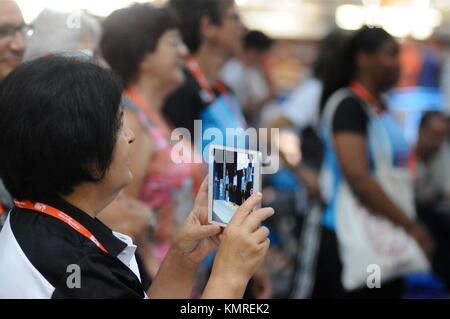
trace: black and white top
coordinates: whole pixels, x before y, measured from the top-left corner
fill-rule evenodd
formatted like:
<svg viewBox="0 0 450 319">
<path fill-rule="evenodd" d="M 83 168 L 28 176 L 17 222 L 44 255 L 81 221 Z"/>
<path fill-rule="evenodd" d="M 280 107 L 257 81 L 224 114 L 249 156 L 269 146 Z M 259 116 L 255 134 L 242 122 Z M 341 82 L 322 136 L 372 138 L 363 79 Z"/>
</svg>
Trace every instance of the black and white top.
<svg viewBox="0 0 450 319">
<path fill-rule="evenodd" d="M 65 223 L 51 216 L 31 210 L 14 207 L 11 212 L 0 234 L 0 299 L 22 299 L 65 298 L 142 298 L 146 297 L 140 278 L 138 267 L 135 256 L 136 247 L 129 236 L 114 232 L 102 223 L 62 199 L 56 199 L 41 201 L 62 211 L 77 221 L 92 233 L 108 252 L 103 252 L 90 240 L 82 235 Z"/>
</svg>

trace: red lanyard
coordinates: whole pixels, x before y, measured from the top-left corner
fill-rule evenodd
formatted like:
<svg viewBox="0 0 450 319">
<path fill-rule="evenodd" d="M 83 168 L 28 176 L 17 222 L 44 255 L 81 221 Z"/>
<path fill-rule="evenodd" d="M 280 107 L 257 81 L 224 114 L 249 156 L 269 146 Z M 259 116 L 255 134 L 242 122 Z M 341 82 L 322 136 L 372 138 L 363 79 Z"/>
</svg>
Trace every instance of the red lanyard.
<svg viewBox="0 0 450 319">
<path fill-rule="evenodd" d="M 377 114 L 382 114 L 385 110 L 382 106 L 378 99 L 377 99 L 360 83 L 356 81 L 352 81 L 350 85 L 350 87 L 359 97 L 370 105 L 372 105 L 375 109 Z"/>
<path fill-rule="evenodd" d="M 5 211 L 3 207 L 1 201 L 0 204 L 0 216 L 4 214 L 5 212 Z"/>
<path fill-rule="evenodd" d="M 125 94 L 144 111 L 147 115 L 154 125 L 158 126 L 158 127 L 161 131 L 165 133 L 166 137 L 170 135 L 170 131 L 168 127 L 163 123 L 159 116 L 155 113 L 153 109 L 147 105 L 147 104 L 141 97 L 134 88 L 129 88 L 125 90 Z"/>
<path fill-rule="evenodd" d="M 158 125 L 160 130 L 166 134 L 165 137 L 169 145 L 170 143 L 169 137 L 170 135 L 170 130 L 167 126 L 163 124 L 159 118 L 155 113 L 153 109 L 150 108 L 137 92 L 136 90 L 130 88 L 125 90 L 125 94 L 136 104 L 145 112 L 154 125 Z M 194 192 L 197 193 L 198 191 L 204 176 L 205 176 L 204 170 L 202 165 L 191 165 L 191 170 L 193 175 L 194 183 Z M 191 150 L 194 154 L 195 152 L 193 145 L 190 141 L 183 139 L 183 143 Z"/>
<path fill-rule="evenodd" d="M 209 101 L 211 103 L 215 101 L 217 97 L 213 90 L 209 84 L 197 61 L 191 56 L 186 59 L 186 65 L 189 70 L 192 74 L 204 92 L 208 95 Z M 235 116 L 237 121 L 241 122 L 240 124 L 244 129 L 246 125 L 242 115 L 237 113 L 234 106 L 234 103 L 224 83 L 218 80 L 216 82 L 216 86 L 222 96 L 226 99 L 228 106 Z"/>
<path fill-rule="evenodd" d="M 15 200 L 15 206 L 20 208 L 32 210 L 46 214 L 58 219 L 62 221 L 74 229 L 79 233 L 93 242 L 99 248 L 106 253 L 108 253 L 106 249 L 103 246 L 96 238 L 93 234 L 78 222 L 63 212 L 59 210 L 48 205 L 37 202 L 25 201 L 19 201 Z"/>
<path fill-rule="evenodd" d="M 416 153 L 415 151 L 411 151 L 408 158 L 408 166 L 409 170 L 414 178 L 417 179 L 417 158 Z"/>
</svg>

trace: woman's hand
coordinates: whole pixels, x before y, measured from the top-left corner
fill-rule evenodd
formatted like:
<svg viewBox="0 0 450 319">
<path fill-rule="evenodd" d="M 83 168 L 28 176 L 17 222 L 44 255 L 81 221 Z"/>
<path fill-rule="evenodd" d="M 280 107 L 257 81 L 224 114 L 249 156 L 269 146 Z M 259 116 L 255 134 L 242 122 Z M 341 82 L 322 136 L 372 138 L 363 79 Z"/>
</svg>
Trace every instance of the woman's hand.
<svg viewBox="0 0 450 319">
<path fill-rule="evenodd" d="M 204 297 L 209 298 L 241 298 L 249 281 L 263 261 L 270 244 L 270 240 L 268 239 L 269 231 L 265 226 L 261 227 L 261 223 L 274 214 L 273 208 L 264 208 L 253 212 L 253 209 L 262 201 L 262 195 L 259 193 L 251 196 L 237 211 L 221 236 L 221 243 L 213 267 L 211 277 L 205 292 Z"/>
<path fill-rule="evenodd" d="M 193 263 L 198 264 L 202 262 L 218 245 L 219 241 L 217 236 L 221 231 L 221 227 L 219 226 L 208 224 L 208 177 L 203 181 L 194 204 L 194 208 L 187 218 L 175 237 L 174 242 L 175 248 L 179 251 Z"/>
</svg>

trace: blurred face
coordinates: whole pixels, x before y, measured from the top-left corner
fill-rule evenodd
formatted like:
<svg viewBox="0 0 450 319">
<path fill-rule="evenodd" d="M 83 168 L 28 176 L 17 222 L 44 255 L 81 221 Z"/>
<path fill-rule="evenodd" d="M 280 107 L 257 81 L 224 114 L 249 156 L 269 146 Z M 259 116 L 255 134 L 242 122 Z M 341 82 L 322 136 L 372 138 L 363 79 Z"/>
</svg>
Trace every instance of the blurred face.
<svg viewBox="0 0 450 319">
<path fill-rule="evenodd" d="M 15 30 L 24 25 L 23 17 L 19 8 L 15 2 L 11 0 L 1 0 L 0 3 L 0 80 L 4 78 L 15 68 L 21 63 L 26 46 L 24 35 L 20 32 Z"/>
<path fill-rule="evenodd" d="M 249 61 L 254 65 L 264 65 L 270 56 L 271 51 L 272 50 L 268 49 L 263 51 L 253 50 L 249 50 L 248 49 L 247 54 Z"/>
<path fill-rule="evenodd" d="M 377 51 L 368 58 L 367 72 L 369 72 L 377 88 L 382 92 L 386 91 L 394 87 L 399 78 L 400 72 L 400 65 L 398 56 L 399 54 L 399 46 L 394 39 L 386 40 Z"/>
<path fill-rule="evenodd" d="M 142 63 L 142 71 L 148 75 L 159 79 L 162 85 L 170 91 L 172 91 L 184 82 L 184 75 L 182 69 L 184 63 L 184 59 L 189 51 L 182 41 L 181 36 L 178 30 L 173 29 L 165 32 L 160 38 L 157 44 L 157 46 L 154 52 L 148 54 Z"/>
<path fill-rule="evenodd" d="M 222 23 L 218 26 L 214 26 L 214 31 L 210 40 L 211 40 L 221 47 L 229 54 L 237 54 L 241 50 L 242 44 L 242 40 L 245 34 L 245 29 L 240 17 L 234 5 L 232 5 L 225 9 L 222 18 Z"/>
<path fill-rule="evenodd" d="M 431 118 L 427 124 L 420 130 L 418 144 L 417 148 L 421 150 L 419 151 L 426 157 L 432 156 L 434 154 L 439 150 L 443 143 L 449 130 L 449 124 L 447 120 L 443 118 L 435 116 L 436 117 Z"/>
<path fill-rule="evenodd" d="M 113 154 L 113 159 L 105 177 L 102 183 L 109 190 L 115 192 L 119 191 L 132 182 L 132 174 L 130 168 L 130 148 L 135 139 L 135 135 L 128 126 L 123 111 L 121 111 L 120 116 L 122 120 L 122 124 L 117 136 L 117 140 Z"/>
</svg>

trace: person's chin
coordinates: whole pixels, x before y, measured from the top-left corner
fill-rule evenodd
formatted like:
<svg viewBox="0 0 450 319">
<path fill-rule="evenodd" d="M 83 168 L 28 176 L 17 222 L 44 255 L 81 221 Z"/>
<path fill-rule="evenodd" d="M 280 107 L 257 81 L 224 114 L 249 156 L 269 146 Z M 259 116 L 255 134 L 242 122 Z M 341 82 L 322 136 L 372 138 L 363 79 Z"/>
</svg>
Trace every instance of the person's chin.
<svg viewBox="0 0 450 319">
<path fill-rule="evenodd" d="M 184 83 L 185 79 L 184 73 L 180 70 L 175 72 L 170 82 L 170 86 L 172 91 L 176 90 L 176 89 Z"/>
<path fill-rule="evenodd" d="M 183 71 L 183 64 L 180 63 L 176 68 L 174 72 L 174 77 L 179 83 L 183 83 L 185 80 L 185 75 Z"/>
<path fill-rule="evenodd" d="M 124 175 L 122 179 L 119 187 L 117 187 L 121 189 L 125 188 L 130 185 L 133 181 L 133 175 L 131 171 L 132 170 L 127 169 L 127 171 Z"/>
<path fill-rule="evenodd" d="M 125 187 L 126 186 L 130 185 L 133 181 L 134 177 L 130 169 L 128 169 L 128 174 L 126 182 L 126 183 Z"/>
</svg>

